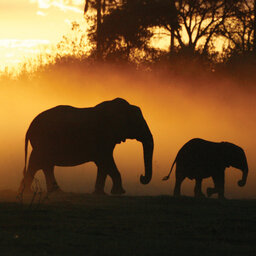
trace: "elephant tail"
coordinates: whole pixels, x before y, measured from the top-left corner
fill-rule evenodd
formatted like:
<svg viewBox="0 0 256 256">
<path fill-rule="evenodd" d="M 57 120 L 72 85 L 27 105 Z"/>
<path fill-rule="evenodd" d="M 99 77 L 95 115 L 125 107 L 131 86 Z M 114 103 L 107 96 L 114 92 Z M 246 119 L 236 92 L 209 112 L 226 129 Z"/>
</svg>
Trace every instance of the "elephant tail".
<svg viewBox="0 0 256 256">
<path fill-rule="evenodd" d="M 177 158 L 177 155 L 171 167 L 169 174 L 162 179 L 164 181 L 168 180 L 171 174 L 173 168 L 176 162 Z"/>
<path fill-rule="evenodd" d="M 28 147 L 28 143 L 29 137 L 28 139 L 28 134 L 27 132 L 25 139 L 25 163 L 24 167 L 23 174 L 25 177 L 27 166 L 27 155 Z"/>
</svg>

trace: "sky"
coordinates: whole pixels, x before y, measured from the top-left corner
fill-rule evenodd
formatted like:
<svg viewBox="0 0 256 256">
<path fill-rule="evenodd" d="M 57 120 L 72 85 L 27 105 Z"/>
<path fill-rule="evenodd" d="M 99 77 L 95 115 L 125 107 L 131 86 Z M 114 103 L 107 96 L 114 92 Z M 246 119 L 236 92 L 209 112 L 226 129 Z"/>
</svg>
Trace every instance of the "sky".
<svg viewBox="0 0 256 256">
<path fill-rule="evenodd" d="M 82 28 L 86 29 L 86 20 L 83 14 L 84 4 L 85 0 L 0 0 L 0 71 L 5 69 L 5 67 L 16 67 L 16 64 L 26 62 L 28 58 L 35 57 L 42 53 L 50 53 L 54 46 L 62 39 L 63 35 L 68 35 L 71 31 L 71 23 L 75 21 L 80 24 Z M 164 49 L 169 47 L 169 37 L 168 40 L 160 35 L 163 32 L 159 30 L 155 30 L 155 35 L 152 39 L 152 44 Z"/>
<path fill-rule="evenodd" d="M 7 65 L 23 61 L 25 57 L 33 56 L 38 53 L 46 49 L 49 45 L 53 45 L 60 41 L 63 35 L 64 35 L 70 31 L 72 21 L 83 22 L 84 18 L 83 14 L 84 0 L 0 0 L 0 70 Z"/>
</svg>

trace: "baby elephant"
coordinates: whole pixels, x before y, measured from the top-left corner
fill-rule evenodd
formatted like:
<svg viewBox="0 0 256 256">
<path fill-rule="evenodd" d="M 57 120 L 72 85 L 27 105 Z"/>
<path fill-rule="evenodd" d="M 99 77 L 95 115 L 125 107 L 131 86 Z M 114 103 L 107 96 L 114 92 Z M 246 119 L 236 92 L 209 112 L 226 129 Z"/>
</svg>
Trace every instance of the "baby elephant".
<svg viewBox="0 0 256 256">
<path fill-rule="evenodd" d="M 212 194 L 217 193 L 219 198 L 224 198 L 224 187 L 225 179 L 224 174 L 225 168 L 231 166 L 241 170 L 243 174 L 242 179 L 238 181 L 238 186 L 244 186 L 246 183 L 248 172 L 247 160 L 243 149 L 236 145 L 228 142 L 223 142 L 217 143 L 208 141 L 198 138 L 194 138 L 186 143 L 179 151 L 172 165 L 168 176 L 164 177 L 163 180 L 168 180 L 174 165 L 176 162 L 176 182 L 174 190 L 174 196 L 180 196 L 180 190 L 181 184 L 186 177 L 197 180 L 194 189 L 195 197 L 203 197 L 204 195 L 201 190 L 201 183 L 203 178 L 212 177 L 215 187 L 213 188 L 207 188 L 207 195 L 209 198 Z"/>
</svg>

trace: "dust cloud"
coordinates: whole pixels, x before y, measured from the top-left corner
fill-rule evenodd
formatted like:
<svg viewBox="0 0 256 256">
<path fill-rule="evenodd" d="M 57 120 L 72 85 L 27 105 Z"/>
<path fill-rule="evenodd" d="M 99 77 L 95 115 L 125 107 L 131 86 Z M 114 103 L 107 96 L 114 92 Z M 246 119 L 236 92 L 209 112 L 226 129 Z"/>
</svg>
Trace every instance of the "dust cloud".
<svg viewBox="0 0 256 256">
<path fill-rule="evenodd" d="M 60 104 L 71 105 L 78 107 L 91 107 L 103 101 L 112 99 L 116 97 L 122 97 L 132 104 L 140 107 L 154 137 L 155 145 L 153 164 L 153 179 L 149 185 L 140 185 L 139 178 L 144 171 L 142 145 L 134 140 L 128 140 L 124 143 L 117 145 L 114 152 L 115 159 L 122 176 L 124 187 L 128 195 L 154 195 L 167 194 L 172 195 L 175 179 L 174 171 L 168 182 L 162 182 L 162 177 L 168 174 L 171 165 L 179 149 L 190 139 L 197 137 L 213 141 L 229 141 L 242 147 L 246 152 L 249 168 L 248 180 L 246 186 L 242 188 L 237 186 L 237 181 L 243 176 L 240 171 L 232 168 L 226 169 L 226 190 L 225 195 L 229 198 L 256 198 L 256 161 L 255 157 L 256 149 L 255 133 L 256 129 L 255 102 L 256 91 L 251 88 L 246 88 L 225 77 L 208 77 L 201 78 L 196 74 L 194 80 L 169 76 L 167 73 L 157 74 L 146 72 L 140 72 L 128 69 L 118 69 L 107 66 L 89 70 L 64 68 L 42 76 L 41 78 L 24 81 L 20 80 L 1 84 L 0 93 L 1 106 L 0 111 L 0 142 L 0 189 L 11 189 L 16 190 L 22 177 L 22 172 L 24 164 L 24 139 L 27 128 L 34 117 L 44 110 Z M 56 167 L 55 172 L 57 180 L 61 188 L 65 191 L 84 193 L 89 193 L 93 191 L 96 175 L 96 166 L 92 163 L 88 163 L 75 167 Z M 182 195 L 193 195 L 194 181 L 185 180 L 182 186 Z M 40 170 L 36 176 L 45 187 L 43 174 Z M 211 179 L 205 179 L 203 183 L 203 190 L 212 183 Z M 108 177 L 106 187 L 106 193 L 110 191 L 112 183 Z"/>
</svg>

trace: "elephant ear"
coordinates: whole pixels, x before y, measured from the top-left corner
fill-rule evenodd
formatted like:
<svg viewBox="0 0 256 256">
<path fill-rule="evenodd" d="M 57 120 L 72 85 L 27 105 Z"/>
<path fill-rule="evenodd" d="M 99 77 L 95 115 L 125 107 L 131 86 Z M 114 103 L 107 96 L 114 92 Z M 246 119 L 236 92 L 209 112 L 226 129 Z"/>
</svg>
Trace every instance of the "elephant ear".
<svg viewBox="0 0 256 256">
<path fill-rule="evenodd" d="M 101 109 L 100 120 L 100 124 L 102 127 L 103 132 L 105 139 L 112 141 L 115 143 L 120 143 L 123 141 L 125 141 L 128 135 L 128 116 L 129 110 L 131 106 L 128 102 L 123 99 L 119 98 L 116 98 L 115 100 L 103 102 L 95 107 Z"/>
</svg>

